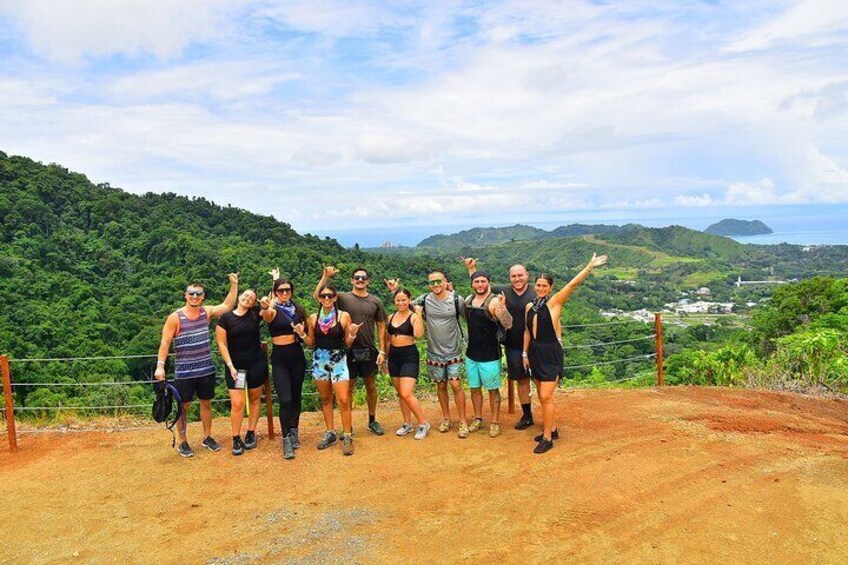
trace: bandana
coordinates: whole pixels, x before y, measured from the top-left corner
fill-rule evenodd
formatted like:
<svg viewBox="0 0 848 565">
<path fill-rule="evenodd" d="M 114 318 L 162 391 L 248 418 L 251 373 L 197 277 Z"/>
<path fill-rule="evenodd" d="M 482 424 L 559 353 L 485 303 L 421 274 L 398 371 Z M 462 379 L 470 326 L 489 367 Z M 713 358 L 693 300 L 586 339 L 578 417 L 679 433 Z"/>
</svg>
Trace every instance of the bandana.
<svg viewBox="0 0 848 565">
<path fill-rule="evenodd" d="M 319 313 L 317 322 L 319 328 L 324 335 L 328 334 L 331 329 L 336 323 L 337 313 L 337 309 L 333 308 L 329 314 L 325 314 L 323 308 L 321 308 Z"/>
<path fill-rule="evenodd" d="M 531 304 L 531 308 L 534 312 L 538 312 L 542 307 L 546 305 L 549 296 L 545 296 L 540 298 L 536 298 Z"/>
<path fill-rule="evenodd" d="M 294 320 L 296 311 L 294 303 L 290 300 L 286 302 L 278 304 L 278 305 L 290 318 Z"/>
</svg>

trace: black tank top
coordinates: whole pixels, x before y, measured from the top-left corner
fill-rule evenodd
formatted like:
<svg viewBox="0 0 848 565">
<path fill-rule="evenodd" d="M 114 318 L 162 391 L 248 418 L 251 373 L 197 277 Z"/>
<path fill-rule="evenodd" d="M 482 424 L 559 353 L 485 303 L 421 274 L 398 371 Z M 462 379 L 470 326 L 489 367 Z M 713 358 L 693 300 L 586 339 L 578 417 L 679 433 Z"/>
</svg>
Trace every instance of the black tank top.
<svg viewBox="0 0 848 565">
<path fill-rule="evenodd" d="M 553 322 L 550 314 L 550 310 L 546 304 L 536 310 L 532 307 L 528 310 L 526 318 L 527 327 L 530 333 L 532 341 L 541 344 L 559 343 L 559 339 L 556 334 L 553 326 Z M 536 336 L 533 332 L 533 319 L 538 316 L 536 331 Z"/>
<path fill-rule="evenodd" d="M 317 315 L 314 330 L 314 347 L 323 349 L 334 350 L 342 349 L 345 347 L 344 340 L 344 330 L 339 320 L 341 314 L 337 309 L 336 314 L 337 318 L 334 326 L 332 326 L 326 334 L 322 332 L 318 324 Z"/>
<path fill-rule="evenodd" d="M 467 303 L 468 335 L 468 345 L 466 351 L 467 356 L 473 361 L 482 362 L 499 360 L 501 356 L 500 348 L 497 337 L 497 323 L 490 318 L 488 313 L 484 308 L 473 306 Z"/>
<path fill-rule="evenodd" d="M 410 314 L 402 324 L 396 327 L 391 324 L 396 314 L 393 314 L 389 319 L 387 326 L 387 331 L 389 335 L 404 335 L 414 337 L 414 329 L 411 320 L 413 314 Z"/>
<path fill-rule="evenodd" d="M 275 305 L 276 314 L 273 320 L 268 325 L 269 332 L 272 337 L 275 337 L 283 335 L 294 335 L 293 325 L 302 322 L 297 312 L 291 318 L 280 305 Z"/>
</svg>

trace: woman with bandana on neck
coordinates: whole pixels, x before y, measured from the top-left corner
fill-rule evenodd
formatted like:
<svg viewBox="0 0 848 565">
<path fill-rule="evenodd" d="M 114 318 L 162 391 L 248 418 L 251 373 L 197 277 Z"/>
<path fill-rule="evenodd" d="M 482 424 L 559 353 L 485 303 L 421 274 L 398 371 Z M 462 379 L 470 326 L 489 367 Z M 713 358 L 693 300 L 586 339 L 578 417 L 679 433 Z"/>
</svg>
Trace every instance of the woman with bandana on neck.
<svg viewBox="0 0 848 565">
<path fill-rule="evenodd" d="M 607 260 L 606 254 L 598 257 L 594 254 L 589 263 L 568 284 L 551 296 L 553 285 L 553 277 L 547 274 L 542 274 L 536 279 L 535 288 L 537 298 L 526 306 L 526 323 L 522 356 L 525 367 L 529 369 L 531 378 L 534 379 L 542 408 L 543 422 L 543 433 L 534 438 L 538 443 L 533 452 L 539 454 L 544 453 L 553 448 L 553 440 L 559 438 L 558 431 L 554 426 L 554 413 L 553 394 L 562 375 L 563 355 L 560 319 L 561 309 L 579 284 L 597 267 L 604 265 Z"/>
<path fill-rule="evenodd" d="M 307 317 L 305 310 L 293 300 L 294 285 L 289 278 L 280 278 L 278 269 L 273 269 L 270 273 L 274 278 L 271 296 L 263 297 L 260 302 L 260 311 L 272 337 L 273 347 L 271 357 L 272 377 L 279 404 L 279 418 L 283 436 L 283 455 L 285 459 L 295 458 L 295 450 L 300 447 L 299 434 L 299 422 L 301 411 L 302 391 L 306 368 L 306 361 L 301 342 L 296 333 L 296 328 L 304 323 Z"/>
</svg>

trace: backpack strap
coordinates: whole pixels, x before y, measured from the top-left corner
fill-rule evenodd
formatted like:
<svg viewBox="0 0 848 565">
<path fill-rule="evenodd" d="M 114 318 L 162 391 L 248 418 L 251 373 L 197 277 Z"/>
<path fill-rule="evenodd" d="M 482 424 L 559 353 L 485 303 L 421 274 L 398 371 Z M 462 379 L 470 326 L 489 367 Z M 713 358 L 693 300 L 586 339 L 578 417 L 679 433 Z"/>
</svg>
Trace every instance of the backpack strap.
<svg viewBox="0 0 848 565">
<path fill-rule="evenodd" d="M 175 447 L 176 439 L 175 433 L 173 429 L 182 416 L 183 414 L 183 402 L 180 394 L 175 386 L 169 382 L 165 382 L 165 386 L 170 392 L 176 404 L 176 412 L 173 420 L 166 422 L 166 427 L 172 434 L 172 448 Z"/>
<path fill-rule="evenodd" d="M 458 327 L 460 331 L 461 337 L 464 341 L 465 337 L 462 326 L 460 322 L 461 309 L 460 308 L 460 300 L 458 295 L 455 291 L 453 294 L 455 313 L 456 322 Z"/>
</svg>

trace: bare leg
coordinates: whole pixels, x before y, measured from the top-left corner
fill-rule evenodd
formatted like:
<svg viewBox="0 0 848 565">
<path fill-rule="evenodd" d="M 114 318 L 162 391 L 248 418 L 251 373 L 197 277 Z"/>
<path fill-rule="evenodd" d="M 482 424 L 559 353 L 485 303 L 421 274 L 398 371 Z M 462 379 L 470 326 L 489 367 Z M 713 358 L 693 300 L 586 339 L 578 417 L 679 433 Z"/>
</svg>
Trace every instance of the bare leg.
<svg viewBox="0 0 848 565">
<path fill-rule="evenodd" d="M 369 417 L 376 414 L 376 409 L 378 397 L 376 383 L 376 379 L 375 375 L 370 377 L 362 377 L 365 385 Z"/>
<path fill-rule="evenodd" d="M 319 380 L 314 381 L 321 400 L 321 408 L 325 423 L 326 430 L 334 430 L 333 413 L 333 387 L 329 381 Z"/>
<path fill-rule="evenodd" d="M 342 381 L 332 385 L 339 407 L 342 423 L 343 433 L 350 434 L 352 431 L 352 422 L 350 388 L 346 382 Z M 332 406 L 330 405 L 331 419 L 332 417 Z"/>
<path fill-rule="evenodd" d="M 232 431 L 232 436 L 239 436 L 241 427 L 244 417 L 243 418 L 245 403 L 245 395 L 243 390 L 235 389 L 229 389 L 229 393 L 231 405 L 231 413 L 230 415 Z"/>
<path fill-rule="evenodd" d="M 555 380 L 551 382 L 540 382 L 539 395 L 542 408 L 543 422 L 543 434 L 544 438 L 550 440 L 555 427 L 554 418 L 554 411 L 553 394 L 557 384 Z"/>
<path fill-rule="evenodd" d="M 199 400 L 200 408 L 200 415 L 204 434 L 204 438 L 211 436 L 212 418 L 212 414 L 211 399 L 209 400 Z"/>
<path fill-rule="evenodd" d="M 250 409 L 250 413 L 248 421 L 248 430 L 255 431 L 259 419 L 261 414 L 261 401 L 262 387 L 256 387 L 258 388 L 248 390 Z"/>
<path fill-rule="evenodd" d="M 450 385 L 453 391 L 455 404 L 456 404 L 459 415 L 460 422 L 467 423 L 465 392 L 459 379 L 450 379 Z"/>
<path fill-rule="evenodd" d="M 479 388 L 471 388 L 470 394 L 475 419 L 482 419 L 482 410 L 483 400 L 482 389 L 478 387 Z"/>
<path fill-rule="evenodd" d="M 414 390 L 416 382 L 416 378 L 406 377 L 401 377 L 397 380 L 401 381 L 399 385 L 401 396 L 415 416 L 419 425 L 423 424 L 426 421 L 418 400 L 414 394 Z"/>
<path fill-rule="evenodd" d="M 517 387 L 518 395 L 520 403 L 525 404 L 530 403 L 530 394 L 531 390 L 530 383 L 530 379 L 529 378 L 525 379 L 521 379 L 517 381 Z"/>
<path fill-rule="evenodd" d="M 447 388 L 447 380 L 443 381 L 437 381 L 437 394 L 443 417 L 444 420 L 450 420 L 450 416 L 449 399 Z"/>
<path fill-rule="evenodd" d="M 495 389 L 496 390 L 489 390 L 489 400 L 491 415 L 491 423 L 499 423 L 499 418 L 501 403 L 501 396 L 499 390 Z"/>
<path fill-rule="evenodd" d="M 398 394 L 398 398 L 401 411 L 404 423 L 409 424 L 411 419 L 411 411 L 409 406 L 403 397 L 401 391 L 400 377 L 392 377 L 391 379 L 394 387 Z"/>
<path fill-rule="evenodd" d="M 182 443 L 187 441 L 187 413 L 190 407 L 191 403 L 189 402 L 182 402 L 183 409 L 182 414 L 179 419 L 176 428 L 177 426 L 178 435 Z"/>
</svg>

